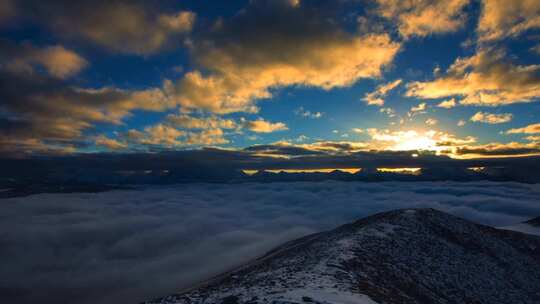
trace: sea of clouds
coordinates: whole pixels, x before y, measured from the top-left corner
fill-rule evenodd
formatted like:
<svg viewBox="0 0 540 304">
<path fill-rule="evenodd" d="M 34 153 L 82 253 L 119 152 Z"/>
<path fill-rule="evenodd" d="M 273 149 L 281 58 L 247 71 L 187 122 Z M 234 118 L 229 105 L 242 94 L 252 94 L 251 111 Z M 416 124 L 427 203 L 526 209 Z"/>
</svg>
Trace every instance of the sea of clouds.
<svg viewBox="0 0 540 304">
<path fill-rule="evenodd" d="M 308 234 L 329 229 L 374 213 L 398 208 L 419 207 L 432 207 L 488 225 L 506 226 L 540 215 L 540 184 L 535 185 L 511 183 L 477 182 L 368 183 L 327 181 L 315 183 L 304 182 L 259 184 L 188 184 L 164 187 L 155 186 L 132 190 L 120 190 L 98 193 L 46 194 L 0 200 L 0 303 L 137 303 L 143 300 L 169 294 L 256 257 L 284 242 Z"/>
</svg>

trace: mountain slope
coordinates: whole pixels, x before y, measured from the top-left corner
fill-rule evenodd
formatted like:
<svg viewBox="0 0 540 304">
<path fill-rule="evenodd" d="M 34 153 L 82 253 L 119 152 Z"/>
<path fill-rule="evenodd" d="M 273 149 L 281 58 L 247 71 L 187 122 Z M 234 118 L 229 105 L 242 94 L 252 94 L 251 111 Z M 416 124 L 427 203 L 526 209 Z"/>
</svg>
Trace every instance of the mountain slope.
<svg viewBox="0 0 540 304">
<path fill-rule="evenodd" d="M 537 217 L 515 225 L 502 227 L 499 229 L 511 230 L 533 235 L 537 235 L 540 236 L 540 217 Z"/>
<path fill-rule="evenodd" d="M 147 303 L 361 303 L 540 303 L 540 238 L 511 231 L 500 230 L 480 225 L 431 209 L 409 209 L 377 214 L 327 232 L 312 235 L 286 244 L 244 267 L 218 277 L 191 290 Z"/>
</svg>

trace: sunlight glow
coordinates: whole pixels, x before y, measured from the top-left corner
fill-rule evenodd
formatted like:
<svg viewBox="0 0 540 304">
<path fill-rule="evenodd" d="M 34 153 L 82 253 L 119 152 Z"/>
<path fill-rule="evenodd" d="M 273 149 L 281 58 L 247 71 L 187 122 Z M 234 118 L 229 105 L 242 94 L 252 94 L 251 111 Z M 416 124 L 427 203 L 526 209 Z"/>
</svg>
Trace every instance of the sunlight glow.
<svg viewBox="0 0 540 304">
<path fill-rule="evenodd" d="M 420 173 L 421 168 L 377 168 L 377 171 L 382 172 L 392 173 L 409 174 L 416 174 Z"/>
</svg>

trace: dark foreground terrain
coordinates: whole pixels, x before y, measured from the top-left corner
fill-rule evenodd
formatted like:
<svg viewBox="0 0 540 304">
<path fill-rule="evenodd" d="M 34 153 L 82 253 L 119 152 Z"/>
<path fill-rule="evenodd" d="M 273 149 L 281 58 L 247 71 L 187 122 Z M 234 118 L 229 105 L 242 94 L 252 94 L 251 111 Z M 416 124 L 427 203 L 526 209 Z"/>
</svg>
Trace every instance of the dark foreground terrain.
<svg viewBox="0 0 540 304">
<path fill-rule="evenodd" d="M 190 290 L 147 303 L 372 303 L 532 303 L 540 303 L 540 237 L 480 225 L 431 209 L 407 209 L 378 214 L 340 227 L 334 230 L 313 235 L 290 242 L 245 266 L 204 283 Z"/>
</svg>

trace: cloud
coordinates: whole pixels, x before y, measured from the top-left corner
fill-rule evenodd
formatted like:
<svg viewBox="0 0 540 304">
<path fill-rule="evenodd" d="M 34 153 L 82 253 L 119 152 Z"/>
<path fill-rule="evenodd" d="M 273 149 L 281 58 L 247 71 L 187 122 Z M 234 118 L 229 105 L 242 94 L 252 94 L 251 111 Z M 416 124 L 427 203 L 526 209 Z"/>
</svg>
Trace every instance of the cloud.
<svg viewBox="0 0 540 304">
<path fill-rule="evenodd" d="M 415 36 L 423 37 L 433 34 L 440 34 L 454 32 L 464 27 L 466 20 L 466 16 L 464 9 L 470 0 L 460 0 L 442 1 L 444 0 L 430 1 L 426 0 L 416 1 L 382 0 L 377 1 L 379 6 L 377 12 L 382 16 L 395 22 L 399 32 L 403 37 L 408 38 Z"/>
<path fill-rule="evenodd" d="M 538 185 L 530 184 L 484 182 L 367 183 L 326 181 L 314 183 L 189 184 L 177 186 L 90 193 L 43 194 L 21 198 L 3 199 L 1 204 L 0 239 L 2 246 L 0 257 L 4 262 L 0 276 L 4 303 L 59 303 L 68 302 L 104 304 L 138 302 L 170 294 L 246 262 L 289 240 L 338 226 L 375 213 L 398 208 L 431 207 L 484 224 L 501 226 L 513 224 L 539 215 L 540 190 Z"/>
<path fill-rule="evenodd" d="M 219 145 L 229 143 L 227 139 L 224 138 L 224 132 L 219 128 L 210 128 L 197 131 L 189 131 L 181 130 L 172 125 L 161 123 L 146 127 L 141 131 L 132 129 L 121 135 L 124 140 L 131 143 L 131 144 L 147 146 L 158 149 L 170 148 L 186 146 L 204 146 Z M 146 150 L 149 147 L 138 147 Z"/>
<path fill-rule="evenodd" d="M 540 142 L 540 136 L 529 136 L 525 137 L 526 140 L 534 142 Z"/>
<path fill-rule="evenodd" d="M 449 109 L 455 107 L 456 105 L 456 103 L 455 98 L 450 98 L 452 99 L 445 100 L 439 103 L 437 106 L 438 107 Z"/>
<path fill-rule="evenodd" d="M 24 153 L 46 151 L 74 151 L 74 148 L 93 143 L 93 138 L 86 136 L 86 132 L 92 129 L 98 124 L 118 124 L 134 110 L 161 111 L 176 106 L 162 89 L 126 90 L 114 87 L 84 88 L 76 85 L 69 79 L 87 65 L 86 60 L 75 53 L 60 46 L 38 48 L 30 44 L 16 44 L 2 39 L 1 44 L 0 85 L 0 99 L 2 100 L 0 120 L 0 145 L 9 145 L 1 152 L 14 154 L 21 153 L 18 149 L 24 147 Z"/>
<path fill-rule="evenodd" d="M 85 89 L 72 86 L 62 80 L 35 74 L 31 75 L 19 75 L 0 70 L 0 82 L 6 85 L 0 85 L 0 97 L 4 102 L 2 106 L 4 112 L 11 114 L 6 118 L 0 119 L 1 128 L 0 135 L 0 140 L 4 143 L 19 141 L 22 143 L 29 140 L 53 146 L 68 146 L 86 140 L 85 131 L 91 129 L 98 123 L 118 124 L 135 109 L 154 111 L 161 111 L 170 106 L 166 98 L 160 90 L 127 91 L 115 88 Z M 19 153 L 14 144 L 12 153 Z"/>
<path fill-rule="evenodd" d="M 304 107 L 299 107 L 298 109 L 294 111 L 295 114 L 301 117 L 309 118 L 313 119 L 317 119 L 321 118 L 324 114 L 323 112 L 312 112 L 308 110 L 304 109 Z"/>
<path fill-rule="evenodd" d="M 288 130 L 288 129 L 287 125 L 281 122 L 272 123 L 261 118 L 259 118 L 259 119 L 251 121 L 245 120 L 243 122 L 243 126 L 247 129 L 254 132 L 259 133 L 270 133 L 278 131 L 283 131 Z"/>
<path fill-rule="evenodd" d="M 131 137 L 138 139 L 139 143 L 145 144 L 156 145 L 162 145 L 170 147 L 173 146 L 180 145 L 183 143 L 177 138 L 184 136 L 185 132 L 182 131 L 170 126 L 160 123 L 155 125 L 144 128 L 144 132 L 137 136 L 136 130 L 132 130 Z"/>
<path fill-rule="evenodd" d="M 438 121 L 437 119 L 429 118 L 425 121 L 425 123 L 426 125 L 431 126 L 435 125 L 439 122 Z"/>
<path fill-rule="evenodd" d="M 0 54 L 2 58 L 1 62 L 5 69 L 11 72 L 21 74 L 29 73 L 27 74 L 37 73 L 36 66 L 42 67 L 52 76 L 58 78 L 66 78 L 79 72 L 88 65 L 88 62 L 78 54 L 59 45 L 39 48 L 29 43 L 17 44 L 12 43 L 6 40 L 0 40 Z"/>
<path fill-rule="evenodd" d="M 384 113 L 385 114 L 389 117 L 391 118 L 396 116 L 396 111 L 394 109 L 386 107 L 387 108 L 380 108 L 379 111 L 380 113 Z"/>
<path fill-rule="evenodd" d="M 217 129 L 215 128 L 224 129 L 234 129 L 239 127 L 237 123 L 233 120 L 229 119 L 224 119 L 220 117 L 215 116 L 198 118 L 185 114 L 175 115 L 171 114 L 167 116 L 167 121 L 172 124 L 179 127 L 189 129 Z"/>
<path fill-rule="evenodd" d="M 415 113 L 424 112 L 427 108 L 427 104 L 425 103 L 421 103 L 416 106 L 412 107 L 411 106 L 410 112 Z"/>
<path fill-rule="evenodd" d="M 441 98 L 455 96 L 462 96 L 461 105 L 497 106 L 522 102 L 531 102 L 537 100 L 540 96 L 540 77 L 538 73 L 540 69 L 540 65 L 516 65 L 506 59 L 503 51 L 481 49 L 474 56 L 466 58 L 459 58 L 450 66 L 445 75 L 432 81 L 409 83 L 406 95 L 423 98 Z"/>
<path fill-rule="evenodd" d="M 382 151 L 386 150 L 401 151 L 422 150 L 433 151 L 442 154 L 451 154 L 455 147 L 468 146 L 476 142 L 476 138 L 473 137 L 459 138 L 452 134 L 434 130 L 429 130 L 421 132 L 414 130 L 408 130 L 392 131 L 384 129 L 379 129 L 371 128 L 367 130 L 372 140 L 370 146 Z M 430 126 L 437 123 L 436 119 L 434 122 L 429 119 L 425 123 Z"/>
<path fill-rule="evenodd" d="M 484 112 L 477 112 L 469 119 L 474 122 L 478 122 L 490 124 L 498 124 L 510 122 L 513 118 L 513 115 L 510 113 L 495 114 Z"/>
<path fill-rule="evenodd" d="M 188 11 L 164 12 L 158 10 L 159 6 L 141 1 L 107 1 L 103 0 L 93 1 L 75 1 L 55 0 L 46 2 L 40 1 L 25 1 L 15 3 L 14 12 L 19 12 L 18 19 L 27 20 L 44 25 L 55 33 L 62 37 L 80 39 L 116 52 L 139 54 L 150 54 L 169 46 L 176 38 L 179 42 L 182 35 L 191 31 L 195 21 L 195 13 Z"/>
<path fill-rule="evenodd" d="M 523 157 L 524 156 L 540 155 L 540 143 L 535 142 L 527 143 L 514 142 L 502 143 L 495 142 L 489 144 L 474 146 L 464 146 L 455 148 L 453 152 L 457 157 L 469 158 L 488 157 L 498 158 L 502 157 L 517 156 Z"/>
<path fill-rule="evenodd" d="M 103 135 L 100 135 L 95 138 L 95 144 L 98 146 L 102 146 L 108 149 L 113 150 L 122 150 L 126 148 L 127 148 L 127 144 L 124 143 L 114 139 L 109 138 Z"/>
<path fill-rule="evenodd" d="M 391 40 L 388 34 L 372 34 L 362 35 L 345 31 L 335 17 L 303 3 L 295 5 L 282 1 L 252 1 L 249 5 L 234 17 L 217 22 L 211 31 L 192 40 L 190 49 L 198 69 L 189 72 L 171 88 L 181 106 L 187 109 L 202 109 L 216 113 L 228 113 L 240 111 L 257 112 L 256 103 L 259 100 L 272 97 L 272 90 L 283 87 L 294 86 L 316 87 L 328 90 L 339 87 L 349 86 L 361 79 L 380 77 L 384 67 L 390 64 L 400 48 L 400 44 Z"/>
<path fill-rule="evenodd" d="M 540 28 L 540 4 L 538 1 L 522 0 L 518 0 L 510 2 L 502 0 L 484 0 L 482 3 L 482 9 L 478 25 L 479 41 L 490 41 L 503 39 L 509 37 L 516 37 L 530 29 Z"/>
<path fill-rule="evenodd" d="M 402 80 L 401 79 L 397 79 L 397 80 L 384 84 L 378 86 L 373 92 L 367 93 L 363 99 L 369 105 L 383 106 L 384 104 L 384 99 L 383 99 L 390 91 L 394 89 L 401 84 Z"/>
<path fill-rule="evenodd" d="M 521 128 L 517 128 L 511 129 L 506 132 L 508 134 L 518 134 L 522 133 L 527 134 L 531 134 L 540 133 L 540 123 L 535 123 L 537 124 L 531 124 L 527 126 Z"/>
<path fill-rule="evenodd" d="M 213 128 L 215 129 L 210 129 L 204 130 L 200 132 L 189 132 L 186 142 L 189 145 L 203 145 L 207 146 L 216 145 L 220 145 L 229 143 L 229 141 L 223 137 L 224 133 L 221 129 L 217 128 Z"/>
</svg>

